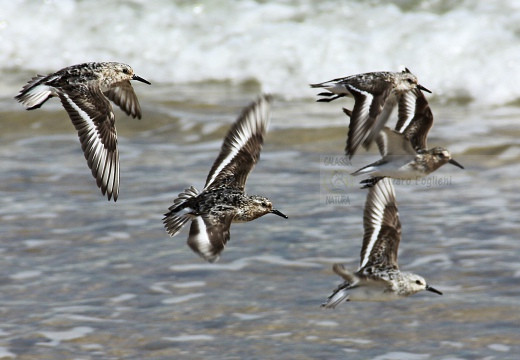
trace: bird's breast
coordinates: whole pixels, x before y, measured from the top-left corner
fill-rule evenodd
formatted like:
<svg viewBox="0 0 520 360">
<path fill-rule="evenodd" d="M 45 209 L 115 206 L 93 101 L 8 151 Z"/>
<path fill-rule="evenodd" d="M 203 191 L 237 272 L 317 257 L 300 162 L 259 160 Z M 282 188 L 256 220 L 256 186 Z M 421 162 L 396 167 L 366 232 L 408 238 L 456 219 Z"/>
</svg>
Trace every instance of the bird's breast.
<svg viewBox="0 0 520 360">
<path fill-rule="evenodd" d="M 391 301 L 399 299 L 399 297 L 397 293 L 393 291 L 388 291 L 387 287 L 373 286 L 363 286 L 361 285 L 351 290 L 350 289 L 349 298 L 350 301 L 367 301 L 378 302 Z"/>
</svg>

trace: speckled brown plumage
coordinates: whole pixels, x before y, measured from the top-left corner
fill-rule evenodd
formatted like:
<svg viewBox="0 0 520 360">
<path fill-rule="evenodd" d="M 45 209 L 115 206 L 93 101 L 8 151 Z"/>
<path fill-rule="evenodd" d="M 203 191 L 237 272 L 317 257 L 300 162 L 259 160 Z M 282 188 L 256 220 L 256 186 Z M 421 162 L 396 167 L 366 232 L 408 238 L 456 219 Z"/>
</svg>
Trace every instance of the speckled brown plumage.
<svg viewBox="0 0 520 360">
<path fill-rule="evenodd" d="M 55 96 L 59 97 L 62 103 L 78 133 L 82 148 L 89 167 L 103 195 L 107 195 L 109 201 L 112 197 L 115 202 L 118 198 L 120 177 L 119 168 L 119 157 L 114 113 L 109 98 L 126 113 L 135 118 L 141 118 L 141 109 L 136 95 L 129 80 L 135 80 L 150 84 L 148 81 L 136 75 L 131 67 L 125 64 L 113 62 L 92 62 L 67 67 L 47 76 L 39 75 L 32 78 L 23 88 L 15 98 L 29 110 L 38 109 L 49 99 Z"/>
<path fill-rule="evenodd" d="M 204 189 L 200 192 L 192 186 L 180 194 L 163 219 L 166 230 L 172 237 L 179 233 L 182 228 L 188 221 L 192 221 L 188 240 L 188 244 L 192 250 L 208 261 L 216 262 L 230 237 L 230 226 L 232 222 L 245 222 L 253 220 L 266 214 L 271 213 L 287 218 L 284 214 L 273 208 L 271 201 L 265 197 L 257 195 L 246 195 L 245 190 L 245 184 L 249 174 L 259 159 L 264 137 L 267 131 L 270 120 L 271 96 L 264 95 L 244 109 L 225 137 L 221 150 L 208 175 Z"/>
</svg>

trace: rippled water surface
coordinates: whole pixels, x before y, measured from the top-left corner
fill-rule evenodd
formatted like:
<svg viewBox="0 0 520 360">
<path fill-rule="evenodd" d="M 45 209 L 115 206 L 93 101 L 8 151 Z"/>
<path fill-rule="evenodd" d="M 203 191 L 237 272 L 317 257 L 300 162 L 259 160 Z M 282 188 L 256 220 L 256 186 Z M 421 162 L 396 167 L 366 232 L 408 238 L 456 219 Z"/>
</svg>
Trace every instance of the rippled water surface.
<svg viewBox="0 0 520 360">
<path fill-rule="evenodd" d="M 96 0 L 3 1 L 0 18 L 0 359 L 34 360 L 53 359 L 361 359 L 394 360 L 517 359 L 520 352 L 520 191 L 519 33 L 520 9 L 516 0 L 347 1 L 325 0 L 254 1 Z M 402 270 L 422 274 L 443 296 L 423 292 L 401 301 L 382 303 L 347 303 L 330 312 L 319 307 L 341 280 L 330 269 L 335 261 L 357 269 L 362 236 L 362 208 L 366 194 L 349 173 L 379 158 L 374 152 L 356 154 L 351 163 L 342 158 L 348 123 L 340 108 L 353 104 L 344 98 L 329 104 L 315 103 L 316 93 L 308 84 L 357 73 L 382 70 L 397 71 L 407 66 L 433 94 L 427 96 L 436 119 L 428 146 L 447 146 L 466 170 L 447 165 L 418 183 L 395 185 L 403 229 L 399 260 Z M 268 215 L 249 223 L 232 225 L 230 241 L 218 264 L 207 264 L 186 246 L 187 228 L 173 239 L 166 234 L 161 219 L 179 192 L 191 185 L 201 188 L 226 132 L 240 111 L 264 90 L 274 94 L 273 118 L 259 163 L 248 180 L 247 192 L 268 196 L 289 219 Z M 140 122 L 116 110 L 121 166 L 121 190 L 117 203 L 107 201 L 96 186 L 85 161 L 74 129 L 58 99 L 51 99 L 40 110 L 26 111 L 12 99 L 30 77 L 87 61 L 121 61 L 129 64 L 153 85 L 133 82 L 144 112 Z"/>
<path fill-rule="evenodd" d="M 141 122 L 127 117 L 120 111 L 116 112 L 121 156 L 121 192 L 117 204 L 103 199 L 87 167 L 72 125 L 56 98 L 37 111 L 27 112 L 3 98 L 0 176 L 1 261 L 0 270 L 0 358 L 33 359 L 253 359 L 276 358 L 299 359 L 332 358 L 369 359 L 513 359 L 520 351 L 520 262 L 518 211 L 519 108 L 507 107 L 477 111 L 469 107 L 431 103 L 437 120 L 428 142 L 450 148 L 465 170 L 446 165 L 421 183 L 395 186 L 404 233 L 399 253 L 401 269 L 422 274 L 430 284 L 444 292 L 444 297 L 425 292 L 396 303 L 347 303 L 330 312 L 319 306 L 341 280 L 331 272 L 331 263 L 341 261 L 354 270 L 357 266 L 362 233 L 362 207 L 366 194 L 347 173 L 377 158 L 374 154 L 355 156 L 351 164 L 331 168 L 324 158 L 341 157 L 346 134 L 346 120 L 338 107 L 345 103 L 317 104 L 311 99 L 288 101 L 276 97 L 271 126 L 261 159 L 248 180 L 248 192 L 268 196 L 289 219 L 269 215 L 249 223 L 232 225 L 230 241 L 218 264 L 207 264 L 186 246 L 187 229 L 171 240 L 162 227 L 161 218 L 177 194 L 190 184 L 201 188 L 226 132 L 240 110 L 260 92 L 254 85 L 238 87 L 218 83 L 174 88 L 136 86 L 145 113 Z M 341 170 L 347 184 L 341 204 L 329 204 L 331 174 Z M 161 100 L 159 94 L 171 93 L 170 101 Z"/>
</svg>

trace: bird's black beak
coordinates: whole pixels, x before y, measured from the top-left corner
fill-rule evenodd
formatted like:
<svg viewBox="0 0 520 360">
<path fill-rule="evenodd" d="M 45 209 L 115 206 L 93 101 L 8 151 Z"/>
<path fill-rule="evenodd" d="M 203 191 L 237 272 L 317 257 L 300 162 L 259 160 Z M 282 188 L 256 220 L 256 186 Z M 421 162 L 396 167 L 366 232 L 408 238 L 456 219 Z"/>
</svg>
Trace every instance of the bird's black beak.
<svg viewBox="0 0 520 360">
<path fill-rule="evenodd" d="M 437 294 L 439 295 L 443 295 L 444 294 L 440 291 L 428 285 L 426 285 L 426 290 Z"/>
<path fill-rule="evenodd" d="M 464 169 L 464 167 L 459 163 L 453 159 L 450 159 L 448 162 L 451 164 L 456 166 L 462 169 Z"/>
<path fill-rule="evenodd" d="M 151 85 L 151 83 L 143 78 L 140 77 L 134 74 L 132 77 L 133 80 L 135 80 L 145 83 L 149 85 Z"/>
<path fill-rule="evenodd" d="M 418 90 L 419 89 L 426 92 L 431 93 L 432 93 L 432 92 L 423 86 L 419 84 L 417 86 Z"/>
<path fill-rule="evenodd" d="M 274 209 L 270 211 L 272 213 L 279 216 L 284 218 L 287 219 L 288 219 L 288 216 L 287 216 L 281 212 L 275 209 Z"/>
</svg>

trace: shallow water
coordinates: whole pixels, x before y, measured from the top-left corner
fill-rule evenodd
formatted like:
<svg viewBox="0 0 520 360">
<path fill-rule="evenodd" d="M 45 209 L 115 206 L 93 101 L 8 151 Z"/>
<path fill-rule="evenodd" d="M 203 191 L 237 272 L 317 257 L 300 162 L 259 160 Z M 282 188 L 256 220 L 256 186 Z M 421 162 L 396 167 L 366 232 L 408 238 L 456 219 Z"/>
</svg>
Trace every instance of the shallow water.
<svg viewBox="0 0 520 360">
<path fill-rule="evenodd" d="M 349 166 L 330 167 L 324 158 L 341 157 L 346 134 L 346 119 L 339 109 L 345 103 L 317 104 L 313 99 L 275 100 L 271 125 L 261 159 L 248 180 L 248 192 L 268 196 L 289 220 L 269 215 L 249 223 L 232 225 L 230 241 L 218 264 L 207 264 L 186 246 L 187 229 L 171 240 L 163 229 L 161 218 L 178 193 L 191 184 L 201 188 L 226 132 L 240 110 L 258 95 L 259 89 L 253 84 L 236 87 L 222 82 L 178 87 L 136 87 L 143 109 L 143 119 L 138 121 L 116 112 L 121 156 L 121 192 L 117 204 L 103 199 L 87 167 L 72 125 L 56 98 L 37 111 L 26 112 L 7 98 L 2 99 L 2 118 L 0 202 L 1 236 L 0 295 L 0 358 L 33 359 L 256 359 L 275 358 L 298 359 L 334 358 L 369 359 L 513 359 L 520 351 L 520 282 L 518 204 L 519 143 L 518 108 L 508 106 L 479 112 L 468 106 L 431 104 L 437 119 L 428 142 L 448 147 L 466 170 L 446 165 L 428 178 L 435 182 L 395 186 L 403 229 L 399 260 L 402 270 L 420 273 L 445 296 L 423 292 L 402 301 L 383 303 L 347 303 L 330 312 L 319 307 L 341 279 L 331 272 L 331 263 L 341 261 L 354 270 L 357 266 L 362 234 L 362 207 L 366 194 L 348 174 L 378 156 L 359 154 Z M 331 193 L 328 182 L 336 169 L 346 176 L 342 204 L 326 203 Z M 171 93 L 171 98 L 165 101 L 160 94 Z"/>
<path fill-rule="evenodd" d="M 518 40 L 520 11 L 516 0 L 486 2 L 433 0 L 429 1 L 230 1 L 192 2 L 168 0 L 98 1 L 5 1 L 0 12 L 0 224 L 0 359 L 391 359 L 517 359 L 520 348 L 520 244 L 519 239 L 520 107 Z M 428 144 L 448 147 L 466 170 L 446 165 L 420 183 L 395 185 L 403 229 L 399 258 L 402 270 L 420 274 L 445 294 L 420 293 L 402 301 L 383 303 L 347 303 L 330 312 L 319 306 L 341 281 L 330 268 L 337 261 L 357 269 L 362 235 L 362 209 L 366 193 L 348 173 L 377 159 L 375 151 L 355 156 L 351 163 L 334 166 L 335 161 L 342 162 L 348 122 L 339 107 L 353 105 L 344 99 L 328 104 L 315 104 L 315 91 L 306 84 L 355 73 L 382 70 L 397 71 L 407 65 L 434 94 L 428 96 L 436 120 Z M 273 117 L 261 159 L 248 180 L 248 192 L 268 196 L 289 219 L 271 216 L 231 227 L 231 239 L 218 264 L 206 264 L 186 246 L 187 229 L 171 240 L 162 227 L 162 216 L 178 193 L 191 184 L 201 189 L 226 132 L 240 110 L 264 90 L 275 95 Z M 116 111 L 121 161 L 121 192 L 117 203 L 108 202 L 97 188 L 84 159 L 75 131 L 57 98 L 36 111 L 25 111 L 12 98 L 30 77 L 86 61 L 122 61 L 154 85 L 134 84 L 144 112 L 140 122 Z"/>
</svg>

